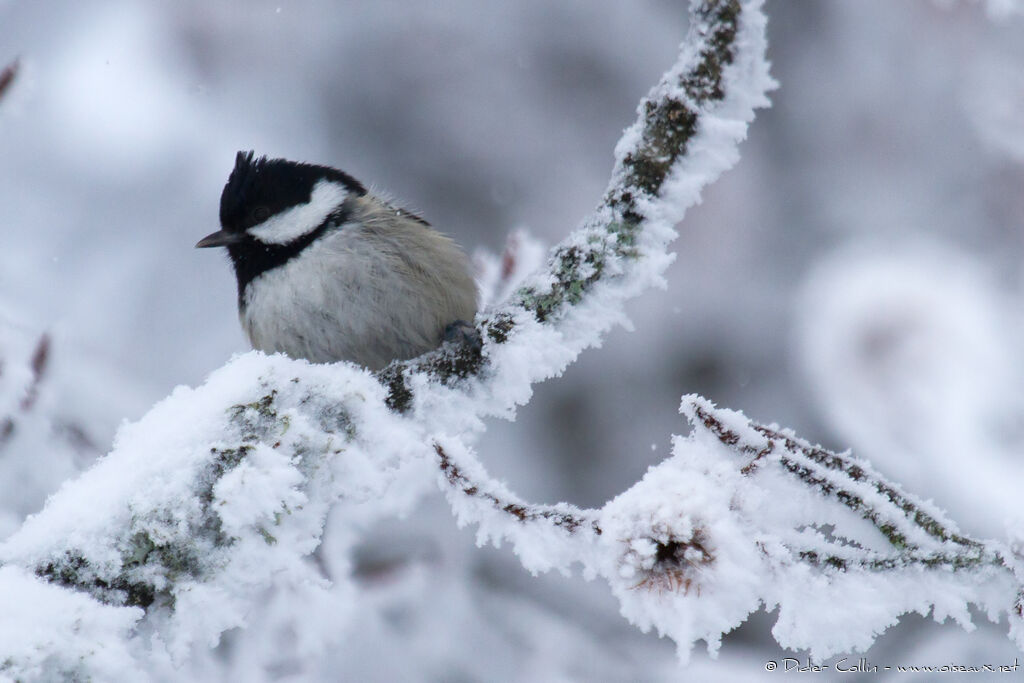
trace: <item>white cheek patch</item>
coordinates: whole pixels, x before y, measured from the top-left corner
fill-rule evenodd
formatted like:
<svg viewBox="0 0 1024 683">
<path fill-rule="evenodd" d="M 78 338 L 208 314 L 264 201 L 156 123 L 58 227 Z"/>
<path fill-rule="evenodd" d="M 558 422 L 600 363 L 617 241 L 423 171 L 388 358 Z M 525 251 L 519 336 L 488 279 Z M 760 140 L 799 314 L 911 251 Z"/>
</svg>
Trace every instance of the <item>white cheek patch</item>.
<svg viewBox="0 0 1024 683">
<path fill-rule="evenodd" d="M 338 208 L 349 194 L 346 188 L 341 184 L 321 179 L 314 187 L 310 199 L 307 203 L 293 207 L 268 219 L 262 223 L 249 229 L 248 233 L 265 244 L 286 244 L 311 232 L 320 226 L 328 216 Z"/>
</svg>

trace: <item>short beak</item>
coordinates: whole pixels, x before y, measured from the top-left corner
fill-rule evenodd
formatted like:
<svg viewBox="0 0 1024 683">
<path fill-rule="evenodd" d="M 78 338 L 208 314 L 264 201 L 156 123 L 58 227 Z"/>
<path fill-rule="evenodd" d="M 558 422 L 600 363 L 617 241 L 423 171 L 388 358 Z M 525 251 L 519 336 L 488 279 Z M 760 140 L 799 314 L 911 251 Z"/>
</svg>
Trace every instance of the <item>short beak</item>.
<svg viewBox="0 0 1024 683">
<path fill-rule="evenodd" d="M 232 233 L 222 230 L 213 233 L 200 240 L 195 246 L 196 248 L 221 247 L 236 243 L 242 239 L 241 233 Z"/>
</svg>

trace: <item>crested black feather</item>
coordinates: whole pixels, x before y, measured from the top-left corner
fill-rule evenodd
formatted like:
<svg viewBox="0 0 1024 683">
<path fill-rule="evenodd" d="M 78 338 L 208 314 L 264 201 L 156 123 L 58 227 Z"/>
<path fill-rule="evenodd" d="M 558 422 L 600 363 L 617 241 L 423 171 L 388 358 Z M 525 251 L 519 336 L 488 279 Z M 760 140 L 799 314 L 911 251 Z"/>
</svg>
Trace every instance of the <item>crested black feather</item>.
<svg viewBox="0 0 1024 683">
<path fill-rule="evenodd" d="M 260 167 L 268 161 L 265 156 L 254 162 L 254 151 L 243 152 L 239 151 L 236 155 L 235 165 L 222 192 L 220 207 L 220 222 L 225 229 L 238 226 L 233 218 L 241 213 L 247 199 L 252 193 L 251 189 L 255 182 Z"/>
<path fill-rule="evenodd" d="M 223 230 L 234 233 L 243 232 L 266 218 L 287 209 L 310 201 L 312 190 L 318 181 L 327 180 L 343 184 L 349 192 L 360 196 L 366 194 L 366 188 L 352 176 L 331 167 L 295 162 L 282 159 L 255 158 L 254 151 L 236 153 L 235 166 L 222 192 L 220 210 L 220 219 Z"/>
<path fill-rule="evenodd" d="M 344 223 L 347 218 L 345 210 L 341 207 L 326 218 L 321 225 L 292 241 L 282 244 L 266 244 L 248 235 L 246 231 L 269 217 L 310 201 L 314 188 L 319 181 L 326 180 L 341 184 L 351 193 L 358 196 L 366 195 L 366 188 L 350 175 L 330 167 L 255 156 L 254 152 L 239 151 L 236 156 L 235 165 L 222 192 L 220 208 L 220 219 L 223 230 L 230 233 L 244 234 L 245 238 L 228 246 L 228 253 L 233 263 L 237 278 L 240 304 L 246 285 L 262 273 L 285 264 L 332 227 Z"/>
</svg>

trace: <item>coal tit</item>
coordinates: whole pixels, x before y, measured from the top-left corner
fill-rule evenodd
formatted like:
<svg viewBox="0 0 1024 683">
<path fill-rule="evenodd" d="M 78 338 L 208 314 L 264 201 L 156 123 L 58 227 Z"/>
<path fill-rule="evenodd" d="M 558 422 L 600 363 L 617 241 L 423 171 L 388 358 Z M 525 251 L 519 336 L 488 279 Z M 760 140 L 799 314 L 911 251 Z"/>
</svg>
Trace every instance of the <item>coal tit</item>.
<svg viewBox="0 0 1024 683">
<path fill-rule="evenodd" d="M 250 152 L 238 152 L 234 168 L 222 192 L 220 204 L 221 230 L 201 239 L 195 247 L 226 247 L 237 278 L 239 316 L 252 347 L 314 362 L 352 361 L 375 370 L 396 359 L 410 359 L 439 346 L 447 337 L 463 340 L 476 332 L 470 324 L 477 312 L 477 290 L 466 256 L 452 240 L 431 228 L 425 220 L 368 192 L 358 180 L 334 168 L 279 159 L 257 158 Z"/>
</svg>

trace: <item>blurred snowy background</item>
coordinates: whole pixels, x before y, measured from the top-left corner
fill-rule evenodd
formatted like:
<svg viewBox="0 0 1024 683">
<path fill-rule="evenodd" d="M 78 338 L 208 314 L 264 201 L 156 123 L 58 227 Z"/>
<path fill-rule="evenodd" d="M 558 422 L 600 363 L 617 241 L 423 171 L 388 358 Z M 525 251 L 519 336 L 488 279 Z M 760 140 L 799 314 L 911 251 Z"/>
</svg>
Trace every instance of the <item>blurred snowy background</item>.
<svg viewBox="0 0 1024 683">
<path fill-rule="evenodd" d="M 523 227 L 548 244 L 558 241 L 595 205 L 607 183 L 612 149 L 642 95 L 673 60 L 685 30 L 685 3 L 658 1 L 388 2 L 8 2 L 0 2 L 0 67 L 20 56 L 19 76 L 0 106 L 0 537 L 7 535 L 62 482 L 108 448 L 119 421 L 136 419 L 177 384 L 194 384 L 246 346 L 235 316 L 235 282 L 226 259 L 191 247 L 216 227 L 219 192 L 239 149 L 337 166 L 406 203 L 470 249 L 501 250 L 508 232 Z M 915 493 L 932 498 L 974 535 L 1004 537 L 1006 523 L 1022 524 L 1024 278 L 1024 17 L 992 21 L 977 3 L 769 1 L 769 56 L 781 87 L 754 124 L 739 165 L 711 188 L 682 225 L 668 287 L 632 303 L 633 332 L 618 330 L 558 379 L 540 386 L 515 423 L 494 423 L 480 449 L 487 466 L 529 500 L 599 506 L 668 454 L 669 434 L 686 430 L 676 411 L 681 393 L 697 392 L 762 422 L 777 422 L 831 448 L 851 448 Z M 353 567 L 365 586 L 346 618 L 274 595 L 246 632 L 230 633 L 215 654 L 197 658 L 189 674 L 202 678 L 320 680 L 678 680 L 673 645 L 628 626 L 604 584 L 526 574 L 507 550 L 477 549 L 438 495 L 407 519 L 371 531 Z M 1011 664 L 1016 653 L 1004 631 L 980 616 L 977 633 L 908 617 L 866 655 L 881 664 Z M 726 640 L 718 662 L 697 655 L 689 673 L 703 680 L 764 676 L 764 662 L 784 655 L 770 638 L 771 615 L 761 614 Z M 321 553 L 325 572 L 350 571 L 349 557 L 332 557 L 330 527 Z M 31 365 L 44 332 L 51 341 L 42 369 Z M 318 636 L 295 632 L 297 616 Z"/>
</svg>

